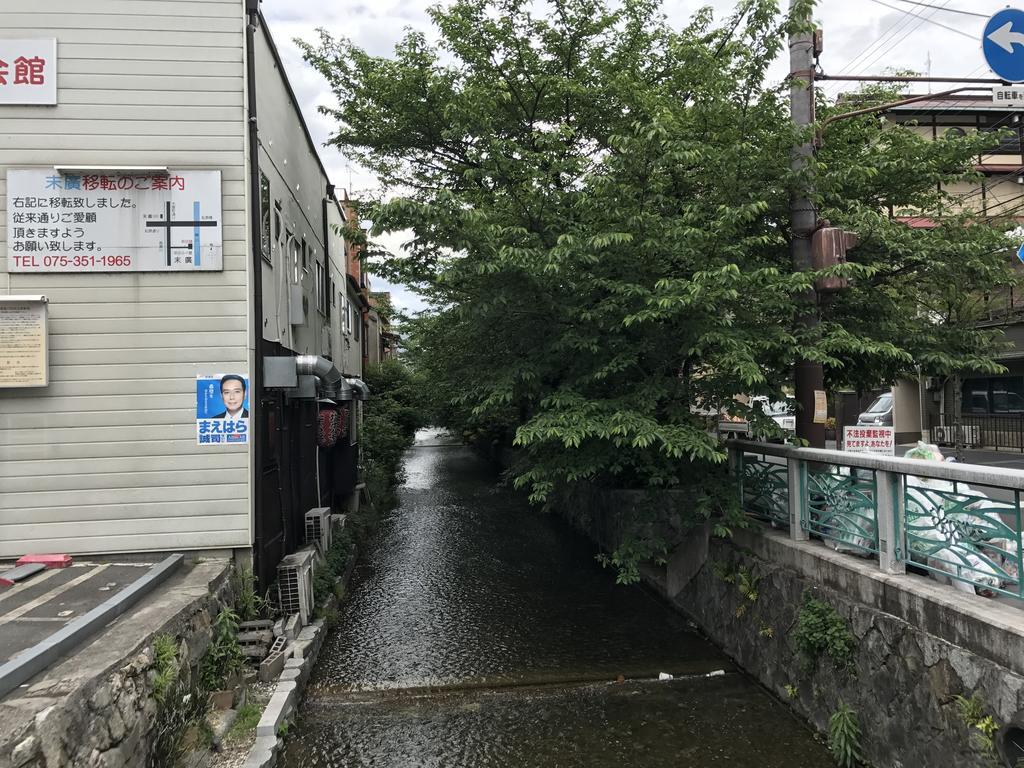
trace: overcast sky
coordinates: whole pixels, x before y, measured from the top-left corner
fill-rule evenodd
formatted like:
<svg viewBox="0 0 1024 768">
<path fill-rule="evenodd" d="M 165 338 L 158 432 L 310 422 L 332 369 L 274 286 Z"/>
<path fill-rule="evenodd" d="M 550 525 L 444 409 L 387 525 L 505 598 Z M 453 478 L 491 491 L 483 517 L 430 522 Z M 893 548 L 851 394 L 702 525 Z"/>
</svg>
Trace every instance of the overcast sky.
<svg viewBox="0 0 1024 768">
<path fill-rule="evenodd" d="M 936 76 L 991 77 L 981 54 L 981 34 L 986 18 L 955 12 L 960 11 L 987 16 L 1007 6 L 1006 0 L 919 0 L 920 4 L 906 0 L 818 0 L 816 18 L 824 33 L 823 71 L 830 74 L 878 74 L 887 69 L 910 69 Z M 319 105 L 333 103 L 324 79 L 303 61 L 293 38 L 316 41 L 316 28 L 323 27 L 336 37 L 345 36 L 373 55 L 388 56 L 406 28 L 418 29 L 433 37 L 425 10 L 429 4 L 423 0 L 383 0 L 325 3 L 321 0 L 262 0 L 262 8 L 315 142 L 322 145 L 333 131 L 332 120 L 316 112 Z M 357 193 L 374 185 L 374 179 L 350 164 L 336 149 L 320 146 L 321 157 L 335 184 Z M 695 8 L 711 4 L 719 17 L 729 14 L 733 2 L 693 2 L 686 0 L 665 0 L 663 8 L 670 21 L 684 25 Z M 397 307 L 415 311 L 423 306 L 415 295 L 401 287 L 386 285 L 381 278 L 374 278 L 374 289 L 391 290 Z M 788 70 L 787 62 L 778 61 L 772 74 L 780 81 Z M 381 238 L 389 248 L 398 249 L 402 237 Z M 839 86 L 828 83 L 826 93 L 834 93 Z"/>
</svg>

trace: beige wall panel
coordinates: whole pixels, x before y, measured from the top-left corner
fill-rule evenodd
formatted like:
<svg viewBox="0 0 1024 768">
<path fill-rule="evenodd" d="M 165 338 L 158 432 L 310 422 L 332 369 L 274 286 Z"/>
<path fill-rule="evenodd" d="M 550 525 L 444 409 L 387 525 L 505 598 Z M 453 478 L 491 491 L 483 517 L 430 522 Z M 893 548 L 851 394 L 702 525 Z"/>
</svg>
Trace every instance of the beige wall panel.
<svg viewBox="0 0 1024 768">
<path fill-rule="evenodd" d="M 242 0 L 36 0 L 30 5 L 0 4 L 0 29 L 9 37 L 55 37 L 58 41 L 58 104 L 54 107 L 0 106 L 0 294 L 44 294 L 49 298 L 51 386 L 38 390 L 0 390 L 0 558 L 37 550 L 81 553 L 247 546 L 251 543 L 249 452 L 245 446 L 201 447 L 195 443 L 195 375 L 249 371 L 247 195 L 244 10 Z M 222 178 L 223 271 L 191 274 L 24 274 L 7 272 L 6 169 L 55 165 L 142 166 L 219 170 Z"/>
<path fill-rule="evenodd" d="M 67 442 L 6 446 L 0 443 L 0 462 L 10 462 L 11 466 L 24 465 L 28 462 L 47 460 L 57 461 L 94 458 L 160 456 L 179 456 L 192 455 L 195 443 L 195 430 L 184 439 L 174 441 L 168 440 L 154 440 L 131 442 L 106 443 L 98 441 L 92 441 L 82 444 Z"/>
<path fill-rule="evenodd" d="M 225 506 L 243 504 L 237 499 L 246 493 L 244 484 L 208 484 L 204 486 L 193 485 L 178 487 L 121 488 L 85 491 L 36 491 L 29 493 L 10 493 L 0 494 L 0 513 L 7 519 L 7 510 L 31 508 L 40 511 L 50 508 L 63 509 L 80 505 L 109 506 L 114 511 L 123 504 L 146 503 L 163 503 L 178 502 L 183 506 L 172 509 L 184 509 L 189 501 L 218 501 Z M 18 551 L 11 545 L 4 556 L 11 556 Z M 0 547 L 10 544 L 17 544 L 9 539 L 0 540 Z M 35 531 L 37 539 L 42 537 L 42 531 Z"/>
<path fill-rule="evenodd" d="M 81 450 L 84 443 L 110 446 L 111 455 L 117 455 L 117 445 L 124 441 L 138 443 L 168 443 L 167 450 L 171 450 L 170 442 L 189 440 L 194 444 L 196 432 L 194 424 L 176 423 L 162 425 L 160 429 L 154 430 L 151 422 L 146 424 L 88 427 L 71 427 L 56 425 L 51 427 L 8 429 L 0 434 L 0 446 L 15 448 L 26 446 L 49 446 L 58 444 L 71 446 L 68 450 Z M 34 454 L 4 454 L 9 458 L 37 458 Z M 62 458 L 64 449 L 54 448 L 53 457 Z"/>
<path fill-rule="evenodd" d="M 134 520 L 160 518 L 170 518 L 180 520 L 196 517 L 214 517 L 235 509 L 234 504 L 229 508 L 223 500 L 191 500 L 182 502 L 166 501 L 142 504 L 127 504 L 118 506 L 118 520 Z M 53 507 L 49 513 L 54 523 L 73 522 L 84 523 L 109 520 L 109 507 L 105 505 L 76 505 L 72 507 Z M 20 510 L 8 511 L 4 514 L 12 525 L 34 524 L 39 509 L 29 507 Z"/>
</svg>

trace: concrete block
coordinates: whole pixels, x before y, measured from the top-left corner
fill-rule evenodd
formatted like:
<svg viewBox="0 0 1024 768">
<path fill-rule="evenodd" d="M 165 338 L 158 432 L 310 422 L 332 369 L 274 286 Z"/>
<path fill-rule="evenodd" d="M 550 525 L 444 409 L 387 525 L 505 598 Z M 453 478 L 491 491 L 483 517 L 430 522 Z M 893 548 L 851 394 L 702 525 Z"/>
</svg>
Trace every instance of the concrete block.
<svg viewBox="0 0 1024 768">
<path fill-rule="evenodd" d="M 295 640 L 301 628 L 301 620 L 299 614 L 293 614 L 286 619 L 284 626 L 284 636 L 291 641 Z"/>
<path fill-rule="evenodd" d="M 276 740 L 278 728 L 283 721 L 295 695 L 293 682 L 290 688 L 285 690 L 277 689 L 270 699 L 257 726 L 256 732 L 257 740 L 261 737 L 272 737 Z"/>
<path fill-rule="evenodd" d="M 260 664 L 259 671 L 259 679 L 264 682 L 271 682 L 282 672 L 287 660 L 283 652 L 271 655 Z"/>
<path fill-rule="evenodd" d="M 310 642 L 296 641 L 292 646 L 292 656 L 296 659 L 306 659 L 309 654 Z"/>
<path fill-rule="evenodd" d="M 303 667 L 303 662 L 304 660 L 300 657 L 289 657 L 285 662 L 283 667 L 284 669 L 301 668 Z"/>
<path fill-rule="evenodd" d="M 245 764 L 245 768 L 272 768 L 276 763 L 276 759 L 278 747 L 278 743 L 276 735 L 272 737 L 258 737 L 250 751 Z"/>
<path fill-rule="evenodd" d="M 289 668 L 283 670 L 279 678 L 278 677 L 279 682 L 295 681 L 300 679 L 303 675 L 303 670 L 300 668 Z"/>
<path fill-rule="evenodd" d="M 295 681 L 279 681 L 275 689 L 275 693 L 285 692 L 290 693 L 295 692 L 297 688 Z"/>
</svg>

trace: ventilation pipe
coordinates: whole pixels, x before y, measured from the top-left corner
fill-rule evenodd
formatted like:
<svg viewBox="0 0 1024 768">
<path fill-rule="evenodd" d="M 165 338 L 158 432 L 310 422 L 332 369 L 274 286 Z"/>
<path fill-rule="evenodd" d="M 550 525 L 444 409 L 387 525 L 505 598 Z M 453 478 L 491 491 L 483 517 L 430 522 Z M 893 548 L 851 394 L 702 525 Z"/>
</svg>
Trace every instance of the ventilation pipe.
<svg viewBox="0 0 1024 768">
<path fill-rule="evenodd" d="M 332 362 L 321 356 L 307 356 L 295 356 L 296 372 L 301 375 L 314 375 L 320 380 L 324 396 L 334 400 L 353 400 L 353 393 L 352 388 Z"/>
</svg>

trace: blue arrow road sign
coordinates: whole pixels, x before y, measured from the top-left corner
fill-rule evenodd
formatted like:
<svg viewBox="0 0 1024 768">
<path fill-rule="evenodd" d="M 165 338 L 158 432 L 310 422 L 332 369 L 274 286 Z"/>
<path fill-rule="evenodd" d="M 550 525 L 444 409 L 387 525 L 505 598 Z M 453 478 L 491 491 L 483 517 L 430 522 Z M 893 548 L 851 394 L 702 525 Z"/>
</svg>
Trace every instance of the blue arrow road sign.
<svg viewBox="0 0 1024 768">
<path fill-rule="evenodd" d="M 1017 249 L 1017 256 L 1020 261 L 1024 264 L 1024 243 Z"/>
<path fill-rule="evenodd" d="M 1024 82 L 1024 10 L 1008 8 L 994 14 L 987 23 L 984 29 L 982 43 L 983 53 L 990 68 L 1000 78 L 1009 82 Z"/>
</svg>

